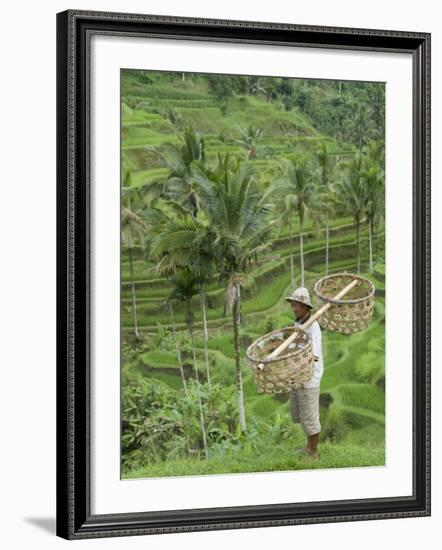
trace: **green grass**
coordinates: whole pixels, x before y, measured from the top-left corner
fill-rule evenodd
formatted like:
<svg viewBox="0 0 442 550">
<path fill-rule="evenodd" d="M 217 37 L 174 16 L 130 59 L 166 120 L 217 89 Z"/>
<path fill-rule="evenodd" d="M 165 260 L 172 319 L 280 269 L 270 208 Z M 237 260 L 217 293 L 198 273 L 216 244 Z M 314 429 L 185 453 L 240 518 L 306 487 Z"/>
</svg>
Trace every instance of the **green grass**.
<svg viewBox="0 0 442 550">
<path fill-rule="evenodd" d="M 160 463 L 154 463 L 142 468 L 126 472 L 124 478 L 129 479 L 143 478 L 216 474 L 279 471 L 285 471 L 319 469 L 331 469 L 349 467 L 384 466 L 385 462 L 385 450 L 381 447 L 362 446 L 356 441 L 343 444 L 338 446 L 331 443 L 325 443 L 321 445 L 319 462 L 305 463 L 294 455 L 293 451 L 296 446 L 304 445 L 304 439 L 300 433 L 288 441 L 273 448 L 267 448 L 265 454 L 259 454 L 255 452 L 236 452 L 232 454 L 223 453 L 219 455 L 210 456 L 209 460 L 199 459 L 171 460 Z"/>
</svg>

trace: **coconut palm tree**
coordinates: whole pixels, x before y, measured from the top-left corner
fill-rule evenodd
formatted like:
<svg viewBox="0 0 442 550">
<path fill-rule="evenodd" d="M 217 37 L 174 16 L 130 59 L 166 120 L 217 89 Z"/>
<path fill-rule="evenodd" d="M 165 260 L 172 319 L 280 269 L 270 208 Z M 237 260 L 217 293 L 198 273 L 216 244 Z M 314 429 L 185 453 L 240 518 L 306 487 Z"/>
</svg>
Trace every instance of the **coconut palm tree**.
<svg viewBox="0 0 442 550">
<path fill-rule="evenodd" d="M 166 191 L 161 195 L 168 200 L 168 205 L 175 203 L 175 210 L 180 204 L 190 212 L 195 219 L 199 216 L 200 200 L 198 193 L 198 187 L 193 178 L 195 168 L 201 169 L 205 163 L 205 155 L 204 138 L 195 132 L 191 126 L 185 126 L 183 133 L 180 137 L 182 144 L 179 148 L 172 144 L 167 143 L 157 147 L 149 147 L 150 150 L 156 151 L 170 171 L 165 184 Z M 193 272 L 198 281 L 201 310 L 202 314 L 206 368 L 209 396 L 211 395 L 211 382 L 208 351 L 208 332 L 206 310 L 205 285 L 209 282 L 212 257 L 207 242 L 205 232 L 201 224 L 194 222 L 193 231 L 200 231 L 199 237 L 192 243 L 195 236 L 189 233 L 189 225 L 183 230 L 169 225 L 162 233 L 168 242 L 174 241 L 174 236 L 178 237 L 178 248 L 174 248 L 176 254 L 183 255 L 183 240 L 187 247 L 187 252 L 192 251 L 188 258 L 192 258 L 193 266 Z M 179 216 L 184 214 L 178 212 Z M 198 247 L 196 251 L 194 244 Z"/>
<path fill-rule="evenodd" d="M 294 154 L 280 159 L 280 171 L 276 178 L 276 184 L 279 188 L 280 192 L 292 195 L 293 199 L 293 210 L 298 216 L 300 225 L 299 234 L 301 269 L 301 285 L 304 286 L 304 225 L 306 217 L 311 217 L 316 225 L 320 220 L 319 211 L 319 202 L 318 189 L 315 177 L 315 168 L 311 157 L 304 154 Z"/>
<path fill-rule="evenodd" d="M 186 311 L 186 325 L 190 338 L 194 371 L 197 385 L 197 392 L 203 441 L 203 446 L 206 458 L 208 458 L 207 439 L 196 356 L 194 334 L 194 318 L 192 300 L 199 290 L 199 282 L 197 277 L 190 267 L 190 247 L 195 239 L 195 228 L 199 222 L 178 203 L 171 202 L 172 214 L 163 213 L 162 219 L 158 219 L 157 224 L 150 226 L 149 237 L 148 256 L 149 260 L 156 262 L 151 269 L 168 278 L 172 286 L 168 299 L 178 360 L 180 365 L 184 389 L 188 397 L 187 387 L 181 365 L 181 351 L 177 340 L 172 303 L 174 299 L 183 303 Z"/>
<path fill-rule="evenodd" d="M 191 125 L 186 125 L 182 131 L 177 134 L 181 144 L 179 145 L 167 142 L 157 146 L 150 145 L 145 147 L 145 150 L 155 152 L 169 170 L 165 180 L 165 190 L 164 194 L 166 198 L 178 201 L 194 215 L 198 215 L 199 205 L 199 198 L 197 194 L 197 190 L 192 182 L 192 166 L 195 161 L 205 162 L 205 144 L 204 137 L 195 132 Z"/>
<path fill-rule="evenodd" d="M 376 218 L 380 213 L 380 209 L 383 202 L 384 184 L 384 178 L 383 173 L 378 164 L 369 162 L 365 172 L 366 198 L 365 213 L 367 218 L 369 241 L 369 270 L 371 274 L 373 271 L 373 230 Z"/>
<path fill-rule="evenodd" d="M 240 159 L 227 154 L 223 156 L 218 154 L 215 168 L 202 167 L 195 179 L 200 188 L 201 203 L 204 213 L 215 236 L 212 246 L 216 253 L 216 261 L 220 281 L 225 284 L 225 308 L 231 309 L 234 340 L 237 398 L 241 428 L 243 432 L 247 431 L 244 402 L 240 347 L 240 328 L 241 288 L 246 282 L 250 268 L 261 254 L 270 244 L 271 231 L 278 220 L 270 220 L 273 204 L 268 197 L 274 190 L 273 186 L 264 192 L 259 189 L 251 166 L 241 163 Z"/>
<path fill-rule="evenodd" d="M 185 319 L 190 339 L 194 371 L 196 383 L 198 403 L 199 409 L 203 448 L 206 460 L 208 458 L 208 450 L 206 430 L 200 386 L 198 366 L 196 356 L 194 333 L 193 327 L 194 321 L 194 316 L 192 303 L 192 299 L 198 292 L 196 281 L 191 271 L 185 268 L 179 268 L 171 278 L 172 288 L 169 297 L 170 300 L 176 299 L 182 302 L 185 306 L 186 315 Z"/>
<path fill-rule="evenodd" d="M 316 151 L 316 155 L 319 167 L 319 180 L 320 190 L 323 196 L 323 210 L 325 218 L 326 247 L 325 256 L 325 275 L 328 275 L 329 267 L 329 217 L 332 211 L 332 203 L 335 179 L 336 169 L 338 163 L 339 157 L 330 154 L 326 142 L 321 142 Z"/>
<path fill-rule="evenodd" d="M 376 139 L 381 138 L 385 128 L 385 85 L 382 83 L 372 83 L 368 86 L 367 90 L 369 97 L 369 102 L 372 108 L 372 114 L 376 127 L 375 135 Z"/>
<path fill-rule="evenodd" d="M 163 277 L 169 278 L 175 274 L 180 265 L 185 265 L 187 256 L 183 255 L 181 258 L 178 254 L 172 256 L 166 253 L 168 248 L 167 236 L 165 235 L 162 243 L 160 242 L 161 246 L 158 246 L 159 233 L 162 229 L 170 220 L 169 216 L 163 211 L 159 210 L 153 217 L 149 226 L 148 233 L 148 238 L 145 250 L 146 261 L 155 261 L 154 265 L 147 269 L 147 272 L 154 272 Z M 174 308 L 173 307 L 173 299 L 168 298 L 164 303 L 168 307 L 171 320 L 172 330 L 183 386 L 186 396 L 189 397 L 187 385 L 185 378 L 182 361 L 182 354 L 176 331 Z M 184 212 L 188 215 L 178 203 L 170 203 L 174 212 Z M 181 249 L 178 243 L 177 250 Z"/>
<path fill-rule="evenodd" d="M 213 235 L 208 225 L 185 210 L 180 210 L 180 205 L 170 203 L 174 208 L 173 214 L 164 217 L 162 221 L 151 230 L 150 257 L 157 260 L 156 271 L 165 276 L 169 276 L 175 273 L 180 268 L 187 267 L 192 273 L 197 284 L 202 316 L 206 373 L 209 396 L 211 395 L 211 380 L 208 350 L 208 331 L 206 309 L 206 299 L 205 286 L 211 281 L 214 258 L 212 247 Z"/>
<path fill-rule="evenodd" d="M 289 226 L 289 240 L 290 260 L 291 282 L 291 287 L 294 288 L 295 286 L 294 254 L 293 249 L 293 219 L 296 212 L 296 196 L 292 194 L 289 194 L 282 198 L 284 203 L 283 212 L 281 218 L 281 222 L 284 224 L 288 222 Z"/>
<path fill-rule="evenodd" d="M 148 230 L 148 226 L 142 216 L 142 206 L 138 192 L 130 187 L 131 179 L 131 175 L 130 171 L 126 171 L 124 175 L 122 191 L 121 224 L 122 242 L 126 247 L 128 252 L 131 288 L 132 306 L 132 311 L 134 326 L 134 332 L 137 342 L 140 338 L 137 319 L 136 297 L 135 282 L 133 266 L 133 251 L 137 246 L 137 242 L 140 243 L 142 248 L 144 247 L 144 238 Z"/>
<path fill-rule="evenodd" d="M 212 279 L 212 270 L 215 259 L 215 255 L 212 248 L 213 235 L 211 229 L 203 225 L 199 225 L 196 230 L 195 239 L 189 251 L 193 260 L 189 264 L 192 271 L 197 279 L 202 317 L 203 332 L 204 352 L 209 399 L 210 401 L 211 393 L 211 379 L 209 363 L 209 337 L 206 310 L 206 286 Z"/>
<path fill-rule="evenodd" d="M 175 345 L 178 362 L 182 381 L 186 397 L 189 398 L 189 395 L 186 381 L 183 366 L 181 348 L 177 336 L 175 322 L 175 318 L 173 306 L 173 300 L 168 299 L 167 303 L 168 302 L 171 321 L 173 333 L 173 337 Z"/>
<path fill-rule="evenodd" d="M 373 137 L 376 135 L 377 128 L 373 118 L 373 112 L 372 108 L 367 108 L 366 106 L 358 105 L 355 110 L 353 115 L 348 122 L 348 130 L 349 137 L 357 146 L 359 150 Z"/>
<path fill-rule="evenodd" d="M 234 140 L 241 146 L 246 149 L 247 153 L 247 159 L 252 160 L 256 158 L 257 152 L 258 142 L 262 134 L 262 129 L 260 128 L 246 127 L 248 128 L 238 128 L 241 134 L 241 138 Z"/>
<path fill-rule="evenodd" d="M 379 178 L 380 180 L 377 184 L 373 182 L 375 188 L 378 188 L 379 193 L 375 193 L 376 199 L 372 204 L 373 207 L 375 201 L 376 203 L 375 212 L 371 216 L 369 229 L 372 235 L 372 238 L 376 236 L 377 257 L 379 257 L 379 246 L 380 242 L 381 226 L 383 218 L 383 212 L 385 183 L 385 143 L 383 135 L 380 139 L 370 140 L 363 149 L 367 156 L 369 166 L 374 166 L 378 174 L 375 179 Z M 371 243 L 371 255 L 373 247 Z"/>
<path fill-rule="evenodd" d="M 353 217 L 356 235 L 357 257 L 357 273 L 360 273 L 360 268 L 361 264 L 360 257 L 360 227 L 367 201 L 367 188 L 365 180 L 365 176 L 366 168 L 364 155 L 359 151 L 354 155 L 353 159 L 344 165 L 347 172 L 342 180 L 338 182 L 341 193 L 341 200 L 350 210 Z"/>
</svg>

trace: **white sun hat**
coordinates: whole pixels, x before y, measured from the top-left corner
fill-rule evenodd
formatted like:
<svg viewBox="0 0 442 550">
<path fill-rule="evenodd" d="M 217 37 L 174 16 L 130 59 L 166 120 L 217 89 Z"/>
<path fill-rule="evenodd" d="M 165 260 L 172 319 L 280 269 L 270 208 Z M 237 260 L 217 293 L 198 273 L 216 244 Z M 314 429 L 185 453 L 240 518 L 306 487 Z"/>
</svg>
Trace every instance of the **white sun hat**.
<svg viewBox="0 0 442 550">
<path fill-rule="evenodd" d="M 291 295 L 287 297 L 286 296 L 286 300 L 290 302 L 295 301 L 301 302 L 311 308 L 313 308 L 313 307 L 308 289 L 304 287 L 300 287 L 296 289 L 295 289 Z"/>
</svg>

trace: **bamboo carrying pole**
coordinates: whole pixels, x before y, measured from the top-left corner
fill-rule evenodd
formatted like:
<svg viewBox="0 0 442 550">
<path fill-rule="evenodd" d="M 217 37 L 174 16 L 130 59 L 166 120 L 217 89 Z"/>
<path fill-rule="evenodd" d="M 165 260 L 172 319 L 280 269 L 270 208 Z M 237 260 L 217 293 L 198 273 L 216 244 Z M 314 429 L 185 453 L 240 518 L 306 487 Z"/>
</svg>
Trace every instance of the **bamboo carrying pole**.
<svg viewBox="0 0 442 550">
<path fill-rule="evenodd" d="M 296 329 L 291 336 L 290 336 L 275 349 L 272 353 L 267 356 L 267 360 L 273 359 L 281 354 L 297 337 L 299 332 Z M 317 311 L 314 315 L 310 317 L 308 321 L 302 325 L 302 329 L 305 330 L 309 328 L 332 304 L 331 302 L 328 302 Z M 358 279 L 356 278 L 350 283 L 333 298 L 333 300 L 339 300 L 347 293 L 358 283 Z M 266 366 L 262 363 L 258 364 L 258 369 L 262 370 Z"/>
</svg>

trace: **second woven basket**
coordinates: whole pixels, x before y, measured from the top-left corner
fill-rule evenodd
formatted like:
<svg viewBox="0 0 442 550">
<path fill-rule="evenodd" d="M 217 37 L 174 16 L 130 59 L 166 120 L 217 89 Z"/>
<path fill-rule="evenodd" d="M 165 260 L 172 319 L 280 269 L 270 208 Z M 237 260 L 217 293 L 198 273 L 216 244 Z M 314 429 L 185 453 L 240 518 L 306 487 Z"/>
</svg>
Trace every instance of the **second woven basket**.
<svg viewBox="0 0 442 550">
<path fill-rule="evenodd" d="M 331 303 L 331 307 L 327 311 L 322 314 L 318 320 L 322 328 L 347 335 L 359 331 L 366 329 L 372 318 L 374 306 L 374 301 L 375 287 L 371 281 L 361 276 L 350 273 L 343 272 L 326 276 L 318 280 L 314 286 L 314 291 L 316 295 L 318 308 L 327 303 Z M 333 299 L 334 296 L 355 278 L 359 281 L 354 288 L 349 291 L 345 298 L 338 300 Z"/>
</svg>

